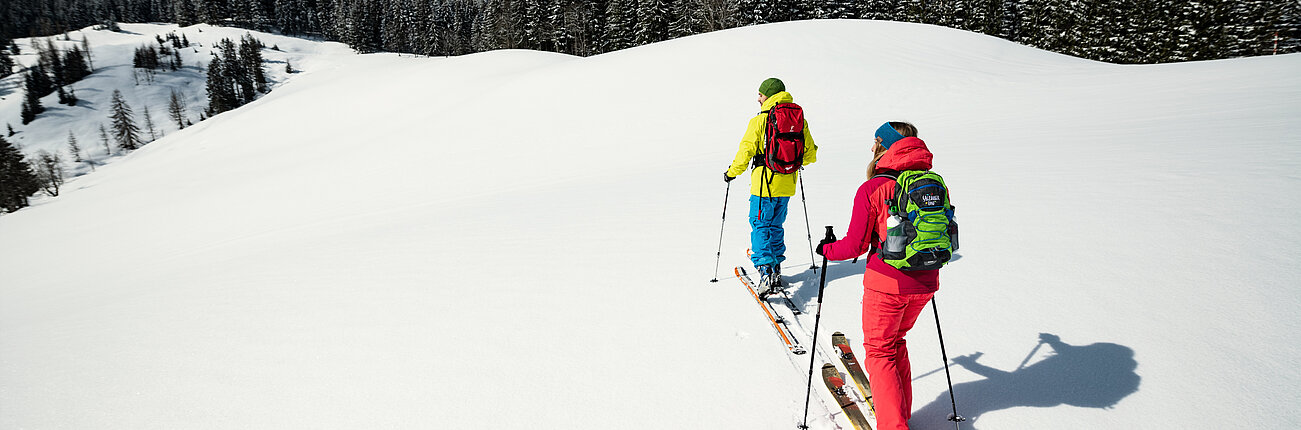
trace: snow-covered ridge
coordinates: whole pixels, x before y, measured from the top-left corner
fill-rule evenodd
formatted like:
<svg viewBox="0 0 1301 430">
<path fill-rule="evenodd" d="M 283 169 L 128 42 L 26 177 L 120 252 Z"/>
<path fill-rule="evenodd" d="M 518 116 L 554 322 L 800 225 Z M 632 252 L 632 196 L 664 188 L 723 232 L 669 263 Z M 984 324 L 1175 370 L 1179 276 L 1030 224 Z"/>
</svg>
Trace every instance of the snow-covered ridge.
<svg viewBox="0 0 1301 430">
<path fill-rule="evenodd" d="M 99 126 L 103 125 L 111 131 L 110 101 L 113 90 L 119 90 L 133 111 L 135 121 L 141 129 L 145 129 L 144 111 L 147 107 L 159 138 L 178 131 L 180 127 L 168 117 L 171 92 L 176 91 L 186 108 L 185 115 L 188 121 L 197 123 L 208 104 L 206 86 L 206 69 L 221 40 L 228 39 L 238 42 L 244 35 L 252 35 L 269 47 L 264 53 L 264 69 L 272 87 L 285 83 L 292 76 L 287 71 L 287 63 L 299 71 L 308 71 L 318 58 L 352 54 L 351 50 L 337 43 L 324 43 L 234 28 L 197 25 L 182 28 L 175 25 L 151 24 L 123 24 L 118 32 L 90 28 L 50 37 L 14 40 L 23 54 L 13 57 L 22 69 L 37 63 L 37 43 L 44 49 L 51 41 L 59 51 L 89 45 L 94 74 L 68 87 L 81 101 L 75 106 L 60 104 L 55 93 L 41 99 L 46 111 L 30 124 L 21 124 L 19 114 L 24 96 L 23 73 L 16 73 L 0 81 L 0 87 L 11 89 L 0 100 L 0 116 L 17 134 L 6 138 L 30 154 L 42 151 L 60 154 L 75 172 L 89 171 L 89 164 L 74 164 L 67 143 L 70 132 L 82 148 L 82 158 L 99 163 L 126 154 L 113 143 L 107 150 L 100 140 Z M 147 46 L 158 47 L 157 37 L 166 38 L 170 33 L 185 37 L 191 45 L 175 50 L 180 53 L 182 68 L 176 71 L 160 70 L 151 78 L 132 66 L 134 50 Z"/>
<path fill-rule="evenodd" d="M 1301 55 L 1152 66 L 1115 66 L 1043 52 L 982 36 L 924 25 L 862 21 L 786 23 L 723 31 L 587 58 L 516 50 L 440 59 L 340 53 L 337 45 L 257 36 L 300 56 L 303 71 L 255 103 L 176 132 L 66 186 L 64 194 L 0 219 L 0 428 L 583 428 L 790 429 L 803 413 L 806 356 L 791 361 L 735 279 L 711 283 L 725 189 L 718 176 L 731 159 L 763 78 L 780 76 L 808 116 L 820 159 L 804 173 L 809 225 L 844 227 L 869 154 L 870 132 L 884 120 L 916 123 L 950 186 L 963 230 L 961 258 L 944 270 L 939 301 L 961 412 L 975 420 L 963 428 L 1269 428 L 1301 425 L 1292 403 L 1301 379 L 1295 367 L 1299 264 L 1301 204 L 1290 198 L 1262 198 L 1250 189 L 1288 196 L 1300 189 Z M 915 428 L 945 428 L 948 401 L 932 319 L 924 315 L 909 338 L 915 379 Z M 823 336 L 840 329 L 858 343 L 862 261 L 831 264 L 822 313 Z M 787 224 L 788 274 L 802 305 L 815 306 L 802 214 L 793 206 Z M 743 264 L 748 235 L 743 187 L 732 184 L 721 267 Z M 826 409 L 815 399 L 813 428 L 835 428 Z"/>
</svg>

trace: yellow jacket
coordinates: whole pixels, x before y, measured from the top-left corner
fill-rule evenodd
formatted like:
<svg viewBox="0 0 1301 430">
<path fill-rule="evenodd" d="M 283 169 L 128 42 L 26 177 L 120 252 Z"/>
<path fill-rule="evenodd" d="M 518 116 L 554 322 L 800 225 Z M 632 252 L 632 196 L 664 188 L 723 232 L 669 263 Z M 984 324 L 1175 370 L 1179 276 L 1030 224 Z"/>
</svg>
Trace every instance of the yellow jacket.
<svg viewBox="0 0 1301 430">
<path fill-rule="evenodd" d="M 751 119 L 740 143 L 737 154 L 728 172 L 728 176 L 736 177 L 743 173 L 751 164 L 756 154 L 763 153 L 764 132 L 768 114 L 762 112 Z M 795 194 L 797 186 L 798 172 L 790 174 L 780 174 L 772 172 L 763 165 L 754 168 L 751 174 L 751 195 L 765 197 L 789 197 Z M 803 133 L 805 146 L 803 165 L 815 163 L 817 148 L 811 136 L 806 119 Z M 784 91 L 773 95 L 762 106 L 762 111 L 767 111 L 777 104 L 794 102 L 792 96 Z"/>
</svg>

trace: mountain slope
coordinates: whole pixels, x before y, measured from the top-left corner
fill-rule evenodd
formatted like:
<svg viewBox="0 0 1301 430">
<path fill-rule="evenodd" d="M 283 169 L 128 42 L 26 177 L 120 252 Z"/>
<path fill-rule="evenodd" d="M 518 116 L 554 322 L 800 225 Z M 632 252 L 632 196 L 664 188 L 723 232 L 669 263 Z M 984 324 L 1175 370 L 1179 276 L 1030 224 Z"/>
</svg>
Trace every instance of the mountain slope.
<svg viewBox="0 0 1301 430">
<path fill-rule="evenodd" d="M 872 130 L 885 120 L 914 121 L 951 186 L 963 230 L 961 258 L 945 270 L 939 300 L 949 355 L 968 357 L 953 368 L 960 412 L 974 418 L 971 428 L 1260 427 L 1301 422 L 1290 404 L 1301 376 L 1290 363 L 1301 298 L 1287 281 L 1301 275 L 1297 201 L 1242 191 L 1297 194 L 1301 55 L 1154 66 L 1115 66 L 1060 56 L 969 33 L 928 26 L 868 21 L 786 23 L 717 32 L 589 58 L 506 50 L 455 58 L 412 58 L 386 54 L 329 56 L 249 106 L 175 133 L 66 186 L 66 194 L 0 218 L 0 370 L 0 427 L 85 428 L 191 427 L 616 428 L 791 428 L 802 416 L 807 360 L 787 358 L 736 281 L 711 282 L 724 191 L 718 175 L 731 160 L 761 79 L 779 75 L 806 111 L 820 155 L 804 176 L 810 225 L 846 228 L 854 190 L 861 183 Z M 948 407 L 933 319 L 924 315 L 911 336 L 917 428 L 941 428 Z M 861 262 L 831 264 L 821 327 L 858 336 Z M 799 207 L 787 219 L 788 269 L 802 305 L 816 306 L 803 226 Z M 734 186 L 729 196 L 722 267 L 745 263 L 744 186 Z M 815 400 L 816 428 L 833 428 Z M 1243 238 L 1277 238 L 1277 250 Z M 1056 334 L 1062 343 L 1040 345 L 1040 333 Z M 1210 416 L 1205 407 L 1250 413 Z"/>
</svg>

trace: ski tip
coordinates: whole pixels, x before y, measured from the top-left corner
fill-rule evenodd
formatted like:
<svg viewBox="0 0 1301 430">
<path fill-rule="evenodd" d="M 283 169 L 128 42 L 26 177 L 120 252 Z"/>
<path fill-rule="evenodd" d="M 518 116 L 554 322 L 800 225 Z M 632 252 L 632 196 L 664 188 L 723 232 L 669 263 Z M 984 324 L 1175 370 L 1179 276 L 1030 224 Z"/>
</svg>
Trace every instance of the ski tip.
<svg viewBox="0 0 1301 430">
<path fill-rule="evenodd" d="M 806 353 L 807 351 L 801 346 L 795 345 L 797 346 L 795 346 L 791 348 L 791 353 L 792 352 L 797 355 L 802 355 Z"/>
</svg>

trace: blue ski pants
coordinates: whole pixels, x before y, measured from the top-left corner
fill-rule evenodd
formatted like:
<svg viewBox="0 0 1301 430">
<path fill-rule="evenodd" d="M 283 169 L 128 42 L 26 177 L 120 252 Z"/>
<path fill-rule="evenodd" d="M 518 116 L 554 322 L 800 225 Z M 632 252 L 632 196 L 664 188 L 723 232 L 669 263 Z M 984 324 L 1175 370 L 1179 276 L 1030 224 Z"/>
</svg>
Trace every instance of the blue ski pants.
<svg viewBox="0 0 1301 430">
<path fill-rule="evenodd" d="M 783 225 L 787 215 L 787 208 L 790 197 L 763 197 L 750 195 L 749 220 L 752 228 L 751 239 L 751 260 L 756 267 L 763 265 L 780 265 L 785 259 L 784 253 L 786 249 L 784 238 L 784 230 Z"/>
</svg>

